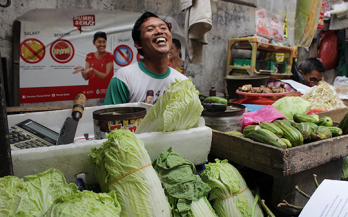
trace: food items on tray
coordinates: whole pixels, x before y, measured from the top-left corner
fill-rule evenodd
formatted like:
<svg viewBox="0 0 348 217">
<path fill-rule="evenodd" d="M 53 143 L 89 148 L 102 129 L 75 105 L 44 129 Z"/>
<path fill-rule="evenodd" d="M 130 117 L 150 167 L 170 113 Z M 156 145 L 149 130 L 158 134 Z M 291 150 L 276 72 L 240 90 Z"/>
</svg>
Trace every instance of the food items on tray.
<svg viewBox="0 0 348 217">
<path fill-rule="evenodd" d="M 343 135 L 344 135 L 348 134 L 348 112 L 340 122 L 338 126 L 338 127 L 342 129 L 343 133 Z"/>
<path fill-rule="evenodd" d="M 299 146 L 303 144 L 304 139 L 301 133 L 295 128 L 285 123 L 281 120 L 277 120 L 273 122 L 276 125 L 283 131 L 283 137 L 289 140 L 293 147 L 298 146 Z"/>
<path fill-rule="evenodd" d="M 238 131 L 227 131 L 223 133 L 232 134 L 238 136 L 244 137 L 243 133 L 242 133 Z"/>
<path fill-rule="evenodd" d="M 242 85 L 244 86 L 238 88 L 238 91 L 250 93 L 282 93 L 286 92 L 285 85 L 284 81 L 279 84 L 279 86 L 275 87 L 272 85 L 267 85 L 269 86 L 262 85 L 258 88 L 254 88 L 251 84 Z"/>
<path fill-rule="evenodd" d="M 243 133 L 244 137 L 252 140 L 271 145 L 284 149 L 299 146 L 308 143 L 316 141 L 323 140 L 343 135 L 348 134 L 348 128 L 345 134 L 345 131 L 339 127 L 333 127 L 332 125 L 333 123 L 331 118 L 326 116 L 319 119 L 318 115 L 314 113 L 310 115 L 298 114 L 294 114 L 293 120 L 284 119 L 282 120 L 279 119 L 272 122 L 259 122 L 259 125 L 249 125 L 244 128 Z M 347 124 L 348 118 L 348 113 L 345 118 L 343 118 L 340 124 L 342 128 Z"/>
<path fill-rule="evenodd" d="M 317 124 L 320 126 L 331 127 L 333 124 L 332 119 L 329 117 L 325 116 L 325 117 L 320 118 Z"/>
<path fill-rule="evenodd" d="M 339 136 L 343 135 L 343 133 L 342 129 L 341 129 L 338 127 L 327 127 L 331 132 L 333 137 Z"/>
<path fill-rule="evenodd" d="M 303 95 L 302 98 L 306 100 L 312 104 L 312 109 L 327 110 L 332 110 L 346 107 L 342 100 L 339 97 L 339 96 L 335 90 L 331 85 L 324 81 L 320 81 L 317 85 L 311 88 L 309 92 Z"/>
<path fill-rule="evenodd" d="M 270 131 L 279 137 L 282 137 L 283 136 L 283 132 L 279 127 L 272 123 L 267 122 L 263 122 L 258 125 L 263 129 L 266 129 Z"/>
<path fill-rule="evenodd" d="M 285 149 L 287 148 L 287 145 L 276 135 L 270 131 L 265 129 L 259 129 L 253 131 L 248 134 L 248 138 L 259 142 L 268 144 L 276 146 L 280 148 Z"/>
<path fill-rule="evenodd" d="M 310 140 L 313 141 L 323 140 L 325 139 L 332 138 L 332 134 L 329 128 L 323 126 L 319 126 L 317 127 L 316 127 L 310 135 Z"/>
<path fill-rule="evenodd" d="M 312 132 L 312 127 L 307 123 L 294 123 L 294 127 L 301 133 L 305 141 L 306 140 L 307 140 Z"/>
<path fill-rule="evenodd" d="M 319 120 L 319 118 L 311 115 L 301 114 L 294 114 L 293 119 L 294 121 L 298 123 L 305 122 L 309 122 L 317 124 L 317 123 Z"/>
<path fill-rule="evenodd" d="M 243 130 L 243 133 L 244 137 L 248 137 L 248 135 L 249 133 L 258 129 L 260 129 L 262 128 L 258 125 L 250 125 L 246 126 Z"/>
</svg>

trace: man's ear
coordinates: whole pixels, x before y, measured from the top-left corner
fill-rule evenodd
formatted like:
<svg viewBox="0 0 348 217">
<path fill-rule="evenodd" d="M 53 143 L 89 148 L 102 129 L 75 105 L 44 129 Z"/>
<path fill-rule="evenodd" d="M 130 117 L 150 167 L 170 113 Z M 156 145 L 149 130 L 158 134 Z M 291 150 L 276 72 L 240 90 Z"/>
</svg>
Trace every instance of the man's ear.
<svg viewBox="0 0 348 217">
<path fill-rule="evenodd" d="M 299 70 L 303 77 L 305 77 L 305 75 L 303 71 L 301 70 Z"/>
<path fill-rule="evenodd" d="M 136 48 L 138 49 L 142 49 L 141 43 L 137 41 L 134 42 Z"/>
</svg>

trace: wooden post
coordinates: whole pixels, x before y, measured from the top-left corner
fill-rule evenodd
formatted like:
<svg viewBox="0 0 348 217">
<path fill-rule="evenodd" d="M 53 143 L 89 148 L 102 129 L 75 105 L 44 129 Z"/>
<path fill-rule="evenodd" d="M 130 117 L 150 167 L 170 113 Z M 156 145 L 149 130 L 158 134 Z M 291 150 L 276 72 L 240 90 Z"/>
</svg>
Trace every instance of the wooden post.
<svg viewBox="0 0 348 217">
<path fill-rule="evenodd" d="M 4 87 L 2 67 L 1 60 L 0 63 L 0 163 L 0 177 L 8 176 L 9 175 L 13 175 L 13 167 L 11 153 L 11 149 L 9 141 L 9 133 L 7 117 L 6 104 L 4 89 Z M 1 58 L 1 54 L 0 52 L 0 56 Z"/>
</svg>

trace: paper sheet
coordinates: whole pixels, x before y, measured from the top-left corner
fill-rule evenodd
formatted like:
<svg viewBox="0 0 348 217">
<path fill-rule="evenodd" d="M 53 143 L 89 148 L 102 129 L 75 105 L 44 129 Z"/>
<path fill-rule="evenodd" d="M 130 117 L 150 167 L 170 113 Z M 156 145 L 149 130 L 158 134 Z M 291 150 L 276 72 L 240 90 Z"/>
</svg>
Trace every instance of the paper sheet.
<svg viewBox="0 0 348 217">
<path fill-rule="evenodd" d="M 311 197 L 298 217 L 348 217 L 348 181 L 332 180 L 325 179 L 319 186 L 318 188 Z"/>
<path fill-rule="evenodd" d="M 302 94 L 304 94 L 310 91 L 310 87 L 295 81 L 290 79 L 283 79 L 280 81 L 287 83 L 292 86 L 292 87 L 298 91 Z"/>
</svg>

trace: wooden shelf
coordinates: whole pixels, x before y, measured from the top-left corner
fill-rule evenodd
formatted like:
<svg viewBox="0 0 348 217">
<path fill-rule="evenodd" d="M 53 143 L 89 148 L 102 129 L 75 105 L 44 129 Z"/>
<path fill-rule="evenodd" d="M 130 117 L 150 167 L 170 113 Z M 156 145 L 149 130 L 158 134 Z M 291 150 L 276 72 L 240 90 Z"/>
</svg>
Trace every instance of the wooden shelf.
<svg viewBox="0 0 348 217">
<path fill-rule="evenodd" d="M 227 67 L 227 71 L 226 76 L 234 69 L 245 70 L 251 75 L 258 75 L 261 73 L 256 70 L 256 59 L 257 51 L 270 52 L 285 53 L 289 53 L 288 66 L 286 73 L 268 74 L 275 79 L 280 78 L 278 79 L 288 78 L 292 75 L 291 71 L 293 52 L 293 48 L 291 47 L 282 46 L 265 43 L 260 42 L 256 37 L 250 37 L 246 38 L 240 38 L 228 39 L 228 50 Z M 248 50 L 252 51 L 251 60 L 251 67 L 235 66 L 232 65 L 232 50 L 235 49 Z"/>
</svg>

